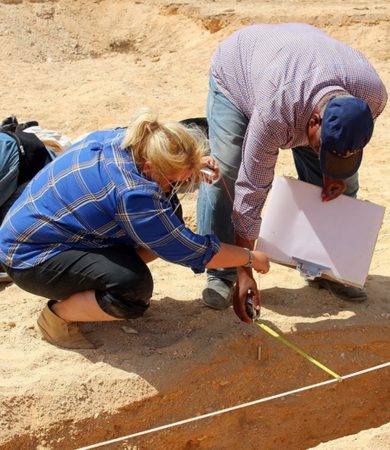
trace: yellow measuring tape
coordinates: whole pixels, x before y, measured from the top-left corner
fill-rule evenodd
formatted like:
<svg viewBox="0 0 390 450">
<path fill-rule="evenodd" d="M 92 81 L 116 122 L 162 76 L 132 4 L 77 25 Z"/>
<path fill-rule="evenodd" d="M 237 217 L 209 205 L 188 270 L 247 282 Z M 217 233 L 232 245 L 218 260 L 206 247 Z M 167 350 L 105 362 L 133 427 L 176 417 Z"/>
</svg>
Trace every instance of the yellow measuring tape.
<svg viewBox="0 0 390 450">
<path fill-rule="evenodd" d="M 342 380 L 341 376 L 336 373 L 328 368 L 324 365 L 307 354 L 293 344 L 288 341 L 283 337 L 266 325 L 256 320 L 254 323 L 262 329 L 268 333 L 299 354 L 309 361 L 317 366 L 335 378 Z"/>
</svg>

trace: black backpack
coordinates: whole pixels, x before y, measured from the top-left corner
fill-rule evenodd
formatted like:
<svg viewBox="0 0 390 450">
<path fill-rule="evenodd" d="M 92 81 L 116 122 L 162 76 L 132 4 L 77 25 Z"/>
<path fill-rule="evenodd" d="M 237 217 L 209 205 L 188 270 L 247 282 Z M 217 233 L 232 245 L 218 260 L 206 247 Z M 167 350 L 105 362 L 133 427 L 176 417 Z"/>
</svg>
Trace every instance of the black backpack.
<svg viewBox="0 0 390 450">
<path fill-rule="evenodd" d="M 37 126 L 39 122 L 33 121 L 19 124 L 15 116 L 10 116 L 3 120 L 0 125 L 0 133 L 5 133 L 15 140 L 19 154 L 19 169 L 18 186 L 30 180 L 45 166 L 49 154 L 45 146 L 39 138 L 34 133 L 27 133 L 22 130 L 32 126 Z"/>
<path fill-rule="evenodd" d="M 209 131 L 208 122 L 206 117 L 198 117 L 194 118 L 190 118 L 179 121 L 183 124 L 187 126 L 196 126 L 200 128 L 206 135 L 208 138 L 209 136 Z"/>
</svg>

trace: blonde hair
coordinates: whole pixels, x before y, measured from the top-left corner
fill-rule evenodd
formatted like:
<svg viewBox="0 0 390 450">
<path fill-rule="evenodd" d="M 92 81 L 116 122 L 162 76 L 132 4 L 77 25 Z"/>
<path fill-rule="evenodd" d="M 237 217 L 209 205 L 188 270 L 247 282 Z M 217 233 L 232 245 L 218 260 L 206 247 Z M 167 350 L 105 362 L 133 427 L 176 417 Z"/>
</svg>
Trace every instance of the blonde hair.
<svg viewBox="0 0 390 450">
<path fill-rule="evenodd" d="M 148 108 L 144 108 L 139 111 L 130 123 L 122 145 L 125 148 L 129 148 L 133 155 L 135 162 L 140 169 L 145 161 L 150 161 L 153 168 L 168 177 L 174 175 L 183 170 L 189 170 L 197 177 L 199 173 L 201 158 L 206 153 L 207 145 L 207 138 L 200 128 L 186 126 L 178 122 L 168 122 L 163 124 L 159 122 L 156 114 Z"/>
</svg>

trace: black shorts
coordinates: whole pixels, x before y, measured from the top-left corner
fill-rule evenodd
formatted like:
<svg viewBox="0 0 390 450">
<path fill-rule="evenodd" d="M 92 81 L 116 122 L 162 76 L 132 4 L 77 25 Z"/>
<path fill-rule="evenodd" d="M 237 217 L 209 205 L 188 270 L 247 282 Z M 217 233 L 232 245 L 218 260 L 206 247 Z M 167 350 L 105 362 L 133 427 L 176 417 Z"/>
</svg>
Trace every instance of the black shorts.
<svg viewBox="0 0 390 450">
<path fill-rule="evenodd" d="M 74 294 L 88 290 L 95 290 L 96 299 L 100 307 L 111 316 L 123 319 L 127 319 L 140 317 L 148 307 L 153 290 L 153 281 L 152 276 L 147 266 L 137 254 L 134 248 L 125 246 L 113 247 L 89 250 L 68 250 L 35 267 L 21 270 L 3 267 L 17 285 L 28 292 L 54 300 L 64 300 Z"/>
</svg>

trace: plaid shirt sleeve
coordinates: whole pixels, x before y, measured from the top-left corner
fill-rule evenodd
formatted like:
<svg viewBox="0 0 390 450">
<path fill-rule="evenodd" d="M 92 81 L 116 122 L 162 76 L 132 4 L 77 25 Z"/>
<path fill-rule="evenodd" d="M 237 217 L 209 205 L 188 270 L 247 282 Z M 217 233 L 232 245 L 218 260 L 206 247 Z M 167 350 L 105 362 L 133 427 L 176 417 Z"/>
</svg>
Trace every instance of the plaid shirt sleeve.
<svg viewBox="0 0 390 450">
<path fill-rule="evenodd" d="M 125 232 L 135 243 L 148 249 L 164 260 L 190 267 L 197 273 L 204 271 L 206 265 L 210 260 L 220 249 L 220 242 L 215 235 L 207 235 L 203 236 L 194 233 L 186 227 L 176 215 L 167 199 L 160 192 L 147 189 L 142 190 L 138 189 L 134 191 L 128 191 L 119 201 L 117 210 L 116 219 Z"/>
</svg>

